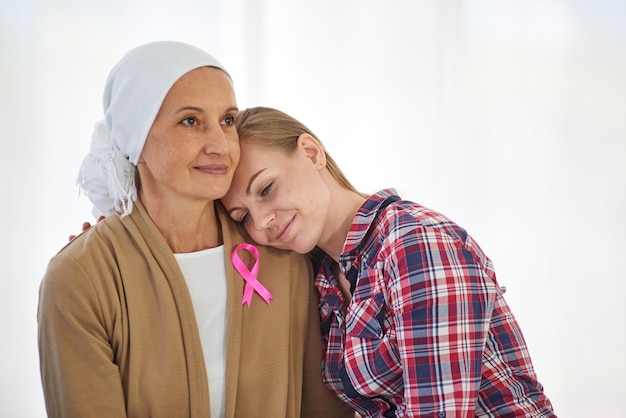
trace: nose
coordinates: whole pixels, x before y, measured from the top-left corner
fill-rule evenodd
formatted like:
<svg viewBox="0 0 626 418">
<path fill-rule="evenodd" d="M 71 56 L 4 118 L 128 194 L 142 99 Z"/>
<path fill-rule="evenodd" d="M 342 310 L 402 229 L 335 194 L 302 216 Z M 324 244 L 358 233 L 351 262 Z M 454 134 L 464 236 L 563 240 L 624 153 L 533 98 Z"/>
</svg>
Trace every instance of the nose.
<svg viewBox="0 0 626 418">
<path fill-rule="evenodd" d="M 275 216 L 274 212 L 268 211 L 264 211 L 259 213 L 255 216 L 253 218 L 254 225 L 256 230 L 262 231 L 268 229 L 272 226 L 274 219 L 275 221 Z"/>
<path fill-rule="evenodd" d="M 215 154 L 222 155 L 227 154 L 230 150 L 231 145 L 226 134 L 219 123 L 217 126 L 212 126 L 207 129 L 203 136 L 203 139 L 205 143 L 204 148 L 204 152 L 208 154 Z"/>
</svg>

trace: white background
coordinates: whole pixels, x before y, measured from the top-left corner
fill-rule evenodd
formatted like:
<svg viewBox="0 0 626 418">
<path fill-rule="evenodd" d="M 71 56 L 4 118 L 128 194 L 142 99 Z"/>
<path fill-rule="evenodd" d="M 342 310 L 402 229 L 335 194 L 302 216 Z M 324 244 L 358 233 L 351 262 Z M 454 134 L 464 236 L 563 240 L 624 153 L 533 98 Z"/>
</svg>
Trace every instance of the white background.
<svg viewBox="0 0 626 418">
<path fill-rule="evenodd" d="M 500 282 L 508 288 L 506 296 L 523 329 L 540 378 L 560 417 L 626 417 L 625 293 L 626 185 L 626 3 L 622 0 L 496 0 L 492 1 L 350 0 L 230 0 L 226 1 L 194 0 L 3 0 L 0 6 L 0 298 L 0 417 L 45 417 L 39 376 L 36 337 L 37 290 L 48 261 L 92 214 L 87 199 L 79 194 L 74 182 L 80 162 L 87 150 L 94 122 L 102 117 L 101 96 L 106 75 L 126 50 L 146 42 L 168 39 L 190 42 L 218 56 L 234 78 L 240 108 L 262 104 L 277 107 L 299 118 L 318 134 L 355 184 L 366 193 L 392 186 L 411 199 L 445 213 L 469 230 L 494 262 Z"/>
</svg>

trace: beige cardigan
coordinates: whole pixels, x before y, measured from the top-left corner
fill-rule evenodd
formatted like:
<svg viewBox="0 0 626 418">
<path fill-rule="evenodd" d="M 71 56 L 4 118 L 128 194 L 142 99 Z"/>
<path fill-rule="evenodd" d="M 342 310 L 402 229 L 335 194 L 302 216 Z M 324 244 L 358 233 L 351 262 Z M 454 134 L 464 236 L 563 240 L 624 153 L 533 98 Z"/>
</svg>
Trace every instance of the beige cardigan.
<svg viewBox="0 0 626 418">
<path fill-rule="evenodd" d="M 38 315 L 40 362 L 43 387 L 49 417 L 78 418 L 103 417 L 210 418 L 208 383 L 200 340 L 191 300 L 185 280 L 171 251 L 141 204 L 137 202 L 133 213 L 123 219 L 112 215 L 72 241 L 51 260 L 41 285 Z M 260 281 L 275 296 L 269 306 L 255 293 L 250 308 L 241 304 L 244 282 L 230 263 L 230 252 L 244 237 L 220 205 L 216 204 L 222 230 L 227 259 L 228 301 L 228 330 L 226 376 L 226 418 L 319 417 L 348 417 L 354 415 L 323 386 L 320 367 L 321 355 L 317 298 L 312 283 L 311 267 L 307 259 L 294 253 L 260 247 Z"/>
</svg>

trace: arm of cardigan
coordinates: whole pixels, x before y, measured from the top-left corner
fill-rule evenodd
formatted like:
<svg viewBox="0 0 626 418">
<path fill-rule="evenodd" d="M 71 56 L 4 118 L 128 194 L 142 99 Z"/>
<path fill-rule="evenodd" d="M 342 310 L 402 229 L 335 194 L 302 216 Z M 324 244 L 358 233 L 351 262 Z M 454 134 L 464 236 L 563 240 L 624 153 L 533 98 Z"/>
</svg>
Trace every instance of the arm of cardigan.
<svg viewBox="0 0 626 418">
<path fill-rule="evenodd" d="M 97 294 L 81 268 L 72 258 L 57 255 L 50 263 L 41 285 L 38 313 L 40 365 L 43 389 L 49 418 L 57 418 L 126 417 L 125 404 L 121 380 L 117 365 L 113 363 L 113 351 L 105 328 Z"/>
</svg>

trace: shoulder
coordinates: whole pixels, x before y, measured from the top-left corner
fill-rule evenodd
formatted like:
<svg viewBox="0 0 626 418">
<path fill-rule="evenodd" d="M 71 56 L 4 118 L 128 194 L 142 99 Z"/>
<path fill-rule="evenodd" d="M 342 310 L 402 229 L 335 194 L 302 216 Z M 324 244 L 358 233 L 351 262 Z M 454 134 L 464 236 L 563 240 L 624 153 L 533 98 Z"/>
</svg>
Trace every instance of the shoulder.
<svg viewBox="0 0 626 418">
<path fill-rule="evenodd" d="M 116 244 L 128 241 L 128 236 L 133 234 L 128 231 L 122 226 L 122 222 L 117 215 L 112 215 L 93 225 L 88 229 L 80 234 L 61 249 L 54 258 L 77 261 L 100 257 L 111 251 Z"/>
<path fill-rule="evenodd" d="M 139 234 L 134 234 L 124 227 L 118 216 L 112 215 L 92 226 L 63 247 L 49 262 L 42 280 L 41 289 L 46 292 L 69 291 L 74 289 L 86 291 L 88 286 L 97 286 L 96 282 L 102 282 L 104 277 L 110 277 L 115 271 L 120 259 L 131 258 L 136 251 L 136 245 L 132 241 Z"/>
<path fill-rule="evenodd" d="M 368 258 L 371 262 L 398 258 L 401 253 L 405 257 L 409 254 L 437 251 L 455 248 L 459 250 L 465 248 L 471 240 L 466 231 L 446 216 L 434 210 L 415 202 L 404 200 L 398 200 L 381 209 L 376 221 L 371 230 L 369 242 L 363 249 L 369 253 Z"/>
<path fill-rule="evenodd" d="M 408 201 L 398 201 L 386 207 L 380 217 L 378 242 L 380 243 L 378 258 L 397 258 L 399 253 L 406 257 L 410 254 L 429 252 L 433 258 L 435 253 L 441 254 L 435 257 L 440 258 L 444 254 L 456 253 L 457 255 L 448 259 L 457 259 L 465 263 L 473 263 L 481 266 L 493 276 L 493 267 L 491 261 L 478 244 L 466 230 L 447 216 L 439 212 L 414 202 Z"/>
<path fill-rule="evenodd" d="M 381 214 L 379 225 L 382 232 L 400 237 L 406 234 L 424 233 L 429 232 L 446 235 L 455 240 L 465 241 L 467 237 L 467 232 L 461 227 L 444 214 L 415 202 L 404 200 L 399 200 L 387 206 Z"/>
</svg>

